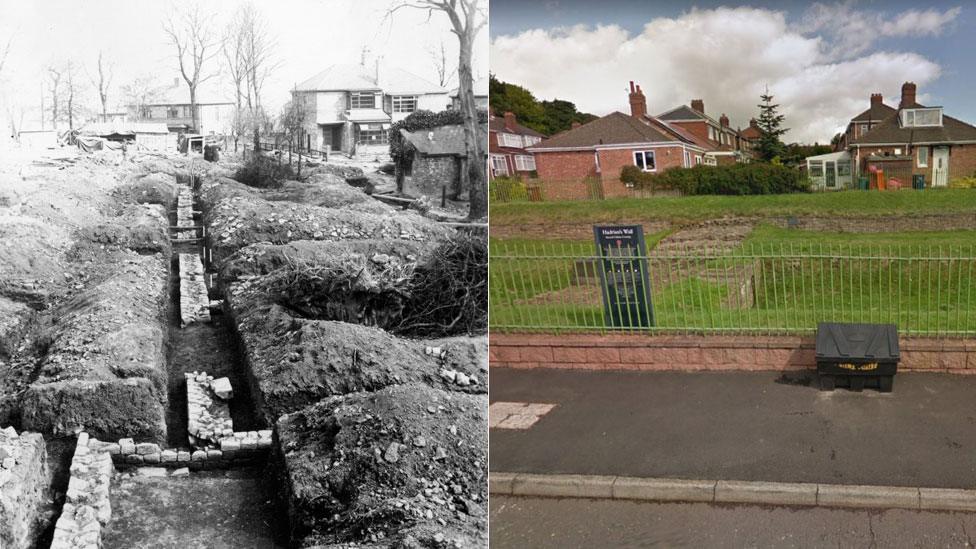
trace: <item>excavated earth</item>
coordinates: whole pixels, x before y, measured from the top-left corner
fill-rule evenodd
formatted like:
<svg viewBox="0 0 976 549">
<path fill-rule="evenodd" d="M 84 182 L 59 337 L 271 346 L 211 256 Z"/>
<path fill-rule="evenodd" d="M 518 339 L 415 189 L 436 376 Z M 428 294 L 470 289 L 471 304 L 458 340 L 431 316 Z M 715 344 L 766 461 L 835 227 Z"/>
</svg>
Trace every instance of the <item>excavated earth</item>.
<svg viewBox="0 0 976 549">
<path fill-rule="evenodd" d="M 307 182 L 270 190 L 257 190 L 223 180 L 203 181 L 201 196 L 226 313 L 237 332 L 252 397 L 262 419 L 275 427 L 278 443 L 273 461 L 282 486 L 282 507 L 286 509 L 292 542 L 297 546 L 460 547 L 486 546 L 487 456 L 487 338 L 482 334 L 463 334 L 435 340 L 407 339 L 385 328 L 403 305 L 397 293 L 404 276 L 453 233 L 414 212 L 371 207 L 349 192 L 331 193 L 339 185 L 320 175 Z M 282 295 L 282 281 L 294 276 L 337 278 L 337 283 L 315 288 L 316 315 L 301 307 L 296 296 Z M 352 264 L 356 275 L 347 279 L 335 275 L 349 271 Z"/>
</svg>

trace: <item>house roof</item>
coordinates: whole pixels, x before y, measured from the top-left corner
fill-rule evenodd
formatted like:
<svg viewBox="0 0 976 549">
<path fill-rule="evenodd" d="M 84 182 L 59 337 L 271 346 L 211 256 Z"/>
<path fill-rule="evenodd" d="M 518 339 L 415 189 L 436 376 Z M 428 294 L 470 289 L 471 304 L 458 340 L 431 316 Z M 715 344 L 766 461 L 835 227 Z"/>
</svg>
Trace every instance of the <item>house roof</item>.
<svg viewBox="0 0 976 549">
<path fill-rule="evenodd" d="M 391 122 L 391 116 L 381 109 L 351 109 L 346 116 L 347 120 L 354 122 Z"/>
<path fill-rule="evenodd" d="M 657 118 L 645 114 L 645 120 L 653 126 L 673 135 L 679 140 L 685 141 L 704 149 L 711 149 L 715 146 L 706 140 L 676 125 L 666 123 Z"/>
<path fill-rule="evenodd" d="M 656 117 L 664 121 L 687 120 L 705 120 L 709 117 L 692 109 L 686 105 L 681 105 Z"/>
<path fill-rule="evenodd" d="M 754 139 L 758 139 L 761 135 L 761 131 L 756 127 L 751 125 L 740 131 L 739 132 L 740 137 L 751 140 Z"/>
<path fill-rule="evenodd" d="M 148 103 L 150 105 L 190 105 L 189 88 L 185 83 L 181 81 L 176 85 L 162 89 L 157 99 Z M 196 97 L 196 101 L 197 105 L 215 104 L 233 104 L 235 99 L 216 90 L 212 87 L 206 87 L 202 86 L 197 88 Z"/>
<path fill-rule="evenodd" d="M 882 103 L 872 105 L 869 109 L 868 109 L 851 119 L 852 122 L 859 121 L 874 121 L 883 120 L 897 111 L 898 110 Z"/>
<path fill-rule="evenodd" d="M 116 121 L 114 122 L 93 122 L 87 124 L 79 130 L 81 134 L 97 135 L 101 136 L 114 134 L 123 135 L 148 134 L 165 134 L 169 133 L 167 126 L 163 123 L 140 123 Z"/>
<path fill-rule="evenodd" d="M 528 135 L 543 138 L 547 136 L 530 128 L 520 125 L 517 121 L 513 124 L 506 126 L 504 118 L 495 116 L 489 118 L 489 131 L 496 132 L 503 132 L 524 135 Z"/>
<path fill-rule="evenodd" d="M 466 154 L 465 145 L 464 127 L 460 125 L 446 125 L 424 130 L 410 132 L 404 129 L 400 130 L 401 135 L 421 153 L 430 156 L 462 156 Z M 487 131 L 484 125 L 479 125 L 480 138 L 483 140 L 487 138 Z"/>
<path fill-rule="evenodd" d="M 380 90 L 390 94 L 434 94 L 445 93 L 444 89 L 433 83 L 416 75 L 396 67 L 380 66 L 379 70 L 359 64 L 334 64 L 296 86 L 296 91 L 359 91 Z"/>
<path fill-rule="evenodd" d="M 552 148 L 587 148 L 605 145 L 639 143 L 674 142 L 675 138 L 650 125 L 618 111 L 577 127 L 555 135 L 529 148 L 530 151 Z"/>
<path fill-rule="evenodd" d="M 939 127 L 901 127 L 899 111 L 894 111 L 879 124 L 849 143 L 855 145 L 907 144 L 914 143 L 948 143 L 972 141 L 976 143 L 976 127 L 957 119 L 943 114 L 943 125 Z M 913 107 L 922 107 L 916 103 Z"/>
</svg>

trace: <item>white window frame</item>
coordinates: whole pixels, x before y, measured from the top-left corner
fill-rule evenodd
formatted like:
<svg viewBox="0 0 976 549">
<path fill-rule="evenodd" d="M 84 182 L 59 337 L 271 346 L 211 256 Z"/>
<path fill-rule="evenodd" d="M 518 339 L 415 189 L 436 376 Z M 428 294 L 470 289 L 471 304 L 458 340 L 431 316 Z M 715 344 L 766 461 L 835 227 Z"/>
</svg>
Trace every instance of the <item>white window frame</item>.
<svg viewBox="0 0 976 549">
<path fill-rule="evenodd" d="M 541 142 L 541 138 L 537 136 L 524 135 L 523 138 L 526 144 L 525 146 L 528 147 Z"/>
<path fill-rule="evenodd" d="M 697 165 L 701 165 L 702 163 L 702 156 L 700 155 L 696 155 L 695 158 L 695 164 Z"/>
<path fill-rule="evenodd" d="M 495 176 L 508 176 L 508 167 L 507 160 L 505 155 L 501 155 L 491 154 L 490 158 L 492 170 Z"/>
<path fill-rule="evenodd" d="M 376 94 L 371 92 L 350 92 L 350 110 L 359 109 L 376 109 Z M 367 97 L 371 98 L 372 105 L 368 106 L 363 106 L 362 101 Z"/>
<path fill-rule="evenodd" d="M 901 113 L 901 121 L 903 127 L 941 127 L 943 124 L 943 111 L 941 107 L 937 107 L 933 108 L 903 109 Z M 919 112 L 934 112 L 938 114 L 938 121 L 934 123 L 924 124 L 919 124 L 917 120 Z"/>
<path fill-rule="evenodd" d="M 916 148 L 917 152 L 917 167 L 922 168 L 927 168 L 929 165 L 929 148 L 925 146 L 921 146 Z M 924 162 L 923 159 L 923 150 L 924 152 Z"/>
<path fill-rule="evenodd" d="M 410 96 L 392 96 L 392 111 L 396 113 L 408 113 L 416 111 L 419 98 L 415 95 Z"/>
<path fill-rule="evenodd" d="M 708 126 L 708 138 L 713 141 L 716 141 L 715 131 L 713 126 Z"/>
<path fill-rule="evenodd" d="M 520 135 L 504 132 L 499 132 L 499 144 L 500 146 L 516 148 L 523 148 L 523 142 Z"/>
<path fill-rule="evenodd" d="M 534 158 L 532 155 L 515 155 L 515 161 L 516 171 L 536 171 L 536 166 Z"/>
<path fill-rule="evenodd" d="M 825 163 L 821 160 L 812 160 L 808 162 L 809 173 L 810 177 L 821 178 L 825 178 Z M 815 173 L 815 169 L 819 170 L 819 174 Z"/>
<path fill-rule="evenodd" d="M 689 168 L 692 166 L 691 161 L 691 154 L 688 150 L 684 150 L 683 158 L 684 162 L 683 161 L 684 165 L 685 168 Z"/>
<path fill-rule="evenodd" d="M 644 172 L 656 172 L 656 152 L 653 150 L 644 150 L 640 151 L 633 151 L 632 157 L 634 162 L 634 165 L 640 168 Z M 647 169 L 646 163 L 648 153 L 651 157 L 651 161 L 653 164 L 653 168 Z M 638 163 L 639 154 L 643 162 Z"/>
</svg>

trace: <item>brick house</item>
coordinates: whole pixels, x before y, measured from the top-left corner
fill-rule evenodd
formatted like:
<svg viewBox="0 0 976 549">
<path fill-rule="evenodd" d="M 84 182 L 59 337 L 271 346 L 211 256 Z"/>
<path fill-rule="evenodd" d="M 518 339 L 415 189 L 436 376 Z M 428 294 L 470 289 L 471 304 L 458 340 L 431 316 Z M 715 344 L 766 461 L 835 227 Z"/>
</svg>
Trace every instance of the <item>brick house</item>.
<svg viewBox="0 0 976 549">
<path fill-rule="evenodd" d="M 761 135 L 756 118 L 752 118 L 746 128 L 738 131 L 739 149 L 746 153 L 751 153 L 755 148 Z"/>
<path fill-rule="evenodd" d="M 659 172 L 672 167 L 688 167 L 709 162 L 708 153 L 715 151 L 708 140 L 707 128 L 703 137 L 690 129 L 647 115 L 646 99 L 639 86 L 634 87 L 632 82 L 629 98 L 631 114 L 616 112 L 552 136 L 529 148 L 535 157 L 536 168 L 547 199 L 581 199 L 597 194 L 604 197 L 629 196 L 630 190 L 619 178 L 623 166 L 634 165 L 646 172 Z M 599 192 L 594 193 L 590 185 L 597 185 Z"/>
<path fill-rule="evenodd" d="M 193 129 L 193 114 L 188 88 L 178 77 L 170 87 L 163 89 L 153 101 L 145 104 L 127 104 L 126 119 L 131 122 L 161 124 L 165 124 L 170 132 L 196 133 L 202 135 L 229 134 L 233 132 L 235 113 L 235 102 L 210 88 L 198 88 L 196 95 L 197 128 Z"/>
<path fill-rule="evenodd" d="M 292 92 L 295 101 L 303 101 L 307 113 L 304 131 L 304 149 L 339 151 L 350 155 L 388 157 L 388 135 L 391 124 L 401 120 L 416 110 L 442 111 L 450 107 L 448 91 L 420 77 L 396 67 L 370 66 L 363 64 L 335 64 L 297 85 Z"/>
<path fill-rule="evenodd" d="M 418 196 L 423 195 L 439 200 L 444 192 L 451 199 L 464 199 L 469 189 L 466 151 L 465 146 L 464 127 L 460 125 L 449 125 L 411 132 L 401 128 L 400 132 L 404 139 L 414 147 L 414 154 L 405 176 L 403 190 L 408 196 Z M 479 125 L 479 139 L 483 140 L 487 138 L 485 126 Z"/>
<path fill-rule="evenodd" d="M 880 94 L 873 94 L 871 98 L 875 116 L 889 109 L 889 113 L 875 123 L 873 117 L 862 134 L 860 115 L 851 121 L 853 139 L 847 144 L 858 176 L 883 171 L 887 180 L 896 179 L 904 186 L 910 185 L 913 175 L 924 175 L 925 186 L 945 187 L 954 179 L 976 175 L 976 127 L 944 114 L 942 106 L 926 107 L 916 102 L 916 84 L 907 81 L 902 87 L 900 100 L 897 110 L 888 106 L 885 110 L 875 105 L 883 105 Z"/>
<path fill-rule="evenodd" d="M 519 124 L 515 115 L 510 112 L 505 112 L 502 118 L 496 117 L 493 111 L 489 110 L 489 178 L 493 179 L 497 176 L 527 176 L 536 170 L 536 165 L 533 154 L 527 148 L 540 142 L 545 136 L 539 132 Z"/>
<path fill-rule="evenodd" d="M 671 126 L 684 130 L 694 136 L 695 142 L 707 150 L 706 163 L 711 165 L 714 158 L 716 164 L 731 164 L 746 160 L 741 150 L 738 132 L 730 127 L 729 119 L 723 112 L 717 120 L 706 114 L 703 99 L 693 99 L 689 105 L 682 105 L 658 115 L 656 119 L 664 122 Z"/>
</svg>

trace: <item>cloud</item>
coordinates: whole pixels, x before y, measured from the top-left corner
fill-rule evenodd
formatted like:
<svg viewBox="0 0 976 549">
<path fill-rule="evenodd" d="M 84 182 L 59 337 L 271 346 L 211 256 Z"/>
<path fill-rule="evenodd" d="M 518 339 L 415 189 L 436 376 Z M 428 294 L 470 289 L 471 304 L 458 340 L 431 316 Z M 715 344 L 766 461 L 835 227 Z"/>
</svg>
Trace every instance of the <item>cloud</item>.
<svg viewBox="0 0 976 549">
<path fill-rule="evenodd" d="M 881 37 L 904 37 L 937 36 L 952 28 L 952 24 L 961 12 L 960 6 L 941 11 L 933 7 L 923 10 L 911 9 L 889 17 L 885 13 L 856 9 L 854 0 L 849 0 L 845 2 L 833 4 L 815 3 L 808 8 L 794 29 L 804 34 L 816 34 L 825 38 L 830 45 L 826 53 L 828 57 L 839 59 L 854 57 L 868 51 Z"/>
<path fill-rule="evenodd" d="M 882 92 L 890 103 L 896 103 L 902 82 L 914 80 L 921 90 L 940 75 L 940 66 L 915 53 L 877 52 L 840 60 L 831 57 L 823 37 L 808 35 L 789 25 L 783 12 L 743 7 L 705 10 L 694 9 L 676 18 L 656 18 L 647 23 L 639 34 L 632 34 L 617 26 L 578 26 L 549 30 L 534 29 L 512 36 L 496 36 L 490 47 L 492 71 L 498 78 L 525 86 L 541 99 L 559 98 L 575 102 L 579 109 L 601 115 L 628 110 L 627 89 L 630 79 L 640 83 L 648 99 L 648 110 L 655 115 L 696 98 L 704 99 L 706 110 L 711 115 L 728 114 L 734 126 L 745 126 L 758 112 L 759 95 L 767 84 L 786 117 L 787 140 L 826 142 L 854 116 L 868 107 L 871 92 Z"/>
</svg>

